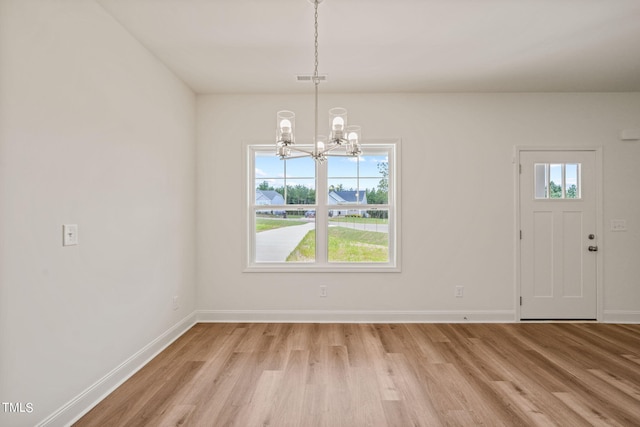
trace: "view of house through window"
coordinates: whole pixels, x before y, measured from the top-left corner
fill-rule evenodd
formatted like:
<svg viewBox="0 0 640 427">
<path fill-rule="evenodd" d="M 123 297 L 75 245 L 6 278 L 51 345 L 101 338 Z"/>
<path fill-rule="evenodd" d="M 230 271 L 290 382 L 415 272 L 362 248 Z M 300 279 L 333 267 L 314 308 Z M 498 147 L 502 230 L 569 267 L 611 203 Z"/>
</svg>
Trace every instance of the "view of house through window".
<svg viewBox="0 0 640 427">
<path fill-rule="evenodd" d="M 251 205 L 249 266 L 288 265 L 323 267 L 368 266 L 395 267 L 396 238 L 394 230 L 395 213 L 394 144 L 363 145 L 363 153 L 357 157 L 330 156 L 326 162 L 316 164 L 312 158 L 306 157 L 282 160 L 274 154 L 273 146 L 249 146 L 249 156 L 252 187 L 249 199 Z"/>
</svg>

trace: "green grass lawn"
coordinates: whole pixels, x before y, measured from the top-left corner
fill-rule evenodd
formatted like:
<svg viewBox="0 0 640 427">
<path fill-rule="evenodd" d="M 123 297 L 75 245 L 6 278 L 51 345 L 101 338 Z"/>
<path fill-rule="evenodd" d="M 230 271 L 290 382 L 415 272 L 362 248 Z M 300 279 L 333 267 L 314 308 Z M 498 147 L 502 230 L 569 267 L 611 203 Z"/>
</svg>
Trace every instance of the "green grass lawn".
<svg viewBox="0 0 640 427">
<path fill-rule="evenodd" d="M 286 260 L 288 262 L 304 262 L 315 261 L 315 230 L 310 230 L 304 237 L 296 247 L 289 255 Z"/>
<path fill-rule="evenodd" d="M 384 218 L 373 218 L 351 217 L 334 217 L 329 219 L 330 222 L 356 223 L 359 224 L 388 224 L 388 219 Z"/>
<path fill-rule="evenodd" d="M 388 262 L 388 234 L 379 232 L 356 230 L 343 227 L 329 227 L 329 261 L 334 262 Z M 286 260 L 289 262 L 298 262 L 313 261 L 315 258 L 315 230 L 309 231 Z"/>
<path fill-rule="evenodd" d="M 301 225 L 306 224 L 309 222 L 302 220 L 281 219 L 273 218 L 256 218 L 256 232 L 259 232 L 283 227 Z"/>
</svg>

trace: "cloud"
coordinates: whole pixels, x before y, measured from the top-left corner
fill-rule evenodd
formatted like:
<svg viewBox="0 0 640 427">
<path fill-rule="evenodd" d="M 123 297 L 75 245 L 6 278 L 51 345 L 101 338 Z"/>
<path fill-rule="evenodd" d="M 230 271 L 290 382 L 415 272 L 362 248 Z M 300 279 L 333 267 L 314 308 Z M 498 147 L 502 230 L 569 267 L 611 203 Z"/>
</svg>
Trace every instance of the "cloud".
<svg viewBox="0 0 640 427">
<path fill-rule="evenodd" d="M 255 179 L 268 177 L 273 176 L 273 174 L 270 175 L 270 174 L 259 168 L 255 168 Z M 284 173 L 280 172 L 276 174 L 278 178 L 284 178 Z M 270 178 L 265 180 L 272 182 L 276 180 L 274 178 Z"/>
</svg>

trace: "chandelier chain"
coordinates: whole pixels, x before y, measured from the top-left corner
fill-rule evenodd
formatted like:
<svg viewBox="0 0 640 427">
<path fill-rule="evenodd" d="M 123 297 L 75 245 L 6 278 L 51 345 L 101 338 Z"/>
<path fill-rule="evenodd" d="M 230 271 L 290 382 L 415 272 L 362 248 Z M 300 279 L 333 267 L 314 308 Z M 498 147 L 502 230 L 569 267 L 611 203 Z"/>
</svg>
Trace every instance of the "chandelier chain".
<svg viewBox="0 0 640 427">
<path fill-rule="evenodd" d="M 317 85 L 318 77 L 318 21 L 318 1 L 316 0 L 314 2 L 315 10 L 314 21 L 315 19 L 314 26 L 314 47 L 315 51 L 314 74 L 314 79 Z"/>
<path fill-rule="evenodd" d="M 314 71 L 312 79 L 314 86 L 314 122 L 313 147 L 311 151 L 302 147 L 298 148 L 294 146 L 294 140 L 295 114 L 291 111 L 286 110 L 278 111 L 277 116 L 276 145 L 276 154 L 282 159 L 310 156 L 320 163 L 326 161 L 328 156 L 357 156 L 362 152 L 359 141 L 361 137 L 360 126 L 355 125 L 347 126 L 347 112 L 344 108 L 336 107 L 329 110 L 330 126 L 330 135 L 318 135 L 319 85 L 321 81 L 319 74 L 319 49 L 318 24 L 319 16 L 318 12 L 319 4 L 322 0 L 313 0 L 314 6 Z M 342 154 L 335 150 L 341 147 L 347 150 Z M 292 157 L 292 150 L 299 154 Z"/>
<path fill-rule="evenodd" d="M 318 88 L 319 84 L 318 65 L 318 0 L 315 0 L 314 3 L 315 12 L 314 17 L 314 48 L 315 52 L 314 69 L 314 80 L 315 95 L 314 122 L 314 133 L 313 137 L 315 152 L 317 156 L 320 152 L 318 145 Z"/>
</svg>

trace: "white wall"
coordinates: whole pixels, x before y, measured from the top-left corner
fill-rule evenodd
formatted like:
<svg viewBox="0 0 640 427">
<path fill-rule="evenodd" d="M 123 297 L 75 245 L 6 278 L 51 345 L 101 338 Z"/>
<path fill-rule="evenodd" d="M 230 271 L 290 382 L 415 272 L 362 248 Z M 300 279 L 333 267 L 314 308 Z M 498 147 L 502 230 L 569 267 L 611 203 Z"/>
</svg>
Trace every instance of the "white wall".
<svg viewBox="0 0 640 427">
<path fill-rule="evenodd" d="M 579 146 L 604 147 L 604 212 L 605 234 L 599 241 L 604 259 L 604 316 L 623 315 L 640 320 L 640 265 L 637 261 L 640 254 L 640 143 L 621 142 L 617 136 L 622 128 L 640 128 L 640 93 L 626 94 L 445 94 L 417 95 L 385 94 L 321 95 L 320 122 L 323 126 L 328 107 L 341 105 L 349 110 L 349 122 L 362 124 L 364 138 L 402 137 L 402 272 L 398 274 L 298 274 L 242 273 L 243 244 L 239 236 L 242 228 L 242 140 L 271 142 L 276 110 L 287 108 L 296 111 L 298 136 L 311 135 L 313 99 L 309 96 L 251 96 L 198 96 L 198 306 L 209 319 L 340 318 L 382 318 L 375 313 L 394 311 L 406 312 L 390 318 L 497 320 L 515 319 L 515 245 L 514 146 Z M 614 233 L 608 231 L 609 219 L 627 219 L 628 232 Z M 365 311 L 365 315 L 338 313 L 325 316 L 313 310 Z M 329 298 L 318 298 L 318 285 L 328 284 Z M 455 285 L 465 285 L 465 298 L 454 298 Z"/>
<path fill-rule="evenodd" d="M 640 316 L 639 262 L 640 246 L 640 143 L 622 143 L 616 138 L 620 129 L 640 127 L 640 94 L 322 95 L 322 111 L 339 104 L 349 109 L 351 122 L 363 124 L 365 137 L 402 137 L 403 251 L 402 274 L 298 274 L 242 273 L 242 140 L 272 140 L 275 111 L 286 107 L 298 112 L 298 130 L 302 135 L 311 133 L 312 101 L 311 96 L 200 96 L 196 105 L 193 94 L 91 0 L 0 0 L 0 402 L 33 403 L 32 414 L 0 414 L 0 425 L 33 425 L 48 416 L 200 308 L 204 318 L 297 318 L 313 317 L 312 310 L 369 314 L 399 312 L 397 319 L 423 315 L 436 318 L 508 319 L 514 316 L 514 177 L 512 159 L 514 145 L 600 146 L 604 147 L 604 221 L 626 218 L 629 230 L 623 234 L 606 231 L 601 244 L 604 261 L 604 310 L 612 316 Z M 61 247 L 61 226 L 65 223 L 80 224 L 80 246 Z M 453 298 L 455 285 L 465 285 L 465 298 Z M 329 298 L 318 298 L 319 284 L 329 285 Z M 170 298 L 179 294 L 181 307 L 174 312 Z"/>
<path fill-rule="evenodd" d="M 8 415 L 0 408 L 0 425 L 31 426 L 44 419 L 194 311 L 195 303 L 195 95 L 93 1 L 61 0 L 1 1 L 0 10 L 0 402 L 32 402 L 33 413 Z M 79 224 L 79 246 L 61 247 L 63 223 Z M 180 297 L 181 308 L 174 312 L 171 299 L 174 294 Z"/>
</svg>

